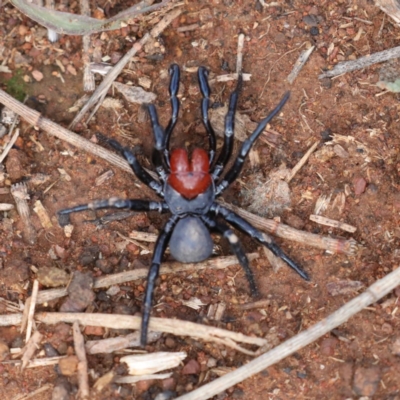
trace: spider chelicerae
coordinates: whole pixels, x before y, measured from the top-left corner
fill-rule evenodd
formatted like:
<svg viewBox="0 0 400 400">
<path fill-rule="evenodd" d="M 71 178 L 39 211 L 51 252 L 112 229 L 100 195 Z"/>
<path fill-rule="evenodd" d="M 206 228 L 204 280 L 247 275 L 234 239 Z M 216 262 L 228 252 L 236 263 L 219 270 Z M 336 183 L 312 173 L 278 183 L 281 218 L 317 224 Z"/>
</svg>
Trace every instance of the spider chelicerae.
<svg viewBox="0 0 400 400">
<path fill-rule="evenodd" d="M 254 131 L 243 143 L 239 152 L 230 169 L 220 178 L 232 154 L 234 135 L 235 115 L 242 79 L 239 74 L 237 87 L 231 95 L 227 114 L 225 118 L 224 143 L 220 153 L 216 159 L 216 135 L 208 117 L 208 111 L 210 104 L 210 90 L 208 82 L 208 70 L 204 67 L 199 67 L 198 72 L 199 85 L 202 94 L 201 107 L 202 121 L 208 134 L 209 148 L 208 152 L 199 148 L 193 150 L 190 160 L 187 151 L 181 148 L 169 151 L 170 138 L 177 121 L 179 110 L 178 96 L 180 73 L 179 65 L 173 64 L 169 70 L 171 78 L 169 89 L 172 112 L 171 118 L 165 131 L 159 123 L 156 109 L 153 104 L 147 105 L 155 140 L 152 160 L 159 180 L 155 180 L 140 164 L 133 153 L 113 139 L 102 137 L 103 140 L 122 154 L 128 162 L 136 176 L 162 199 L 161 201 L 111 198 L 107 200 L 100 200 L 59 211 L 59 215 L 66 215 L 74 212 L 112 208 L 140 211 L 155 211 L 172 214 L 161 231 L 156 242 L 148 275 L 143 307 L 143 315 L 141 327 L 141 346 L 146 345 L 154 288 L 164 253 L 168 245 L 172 256 L 178 261 L 185 263 L 200 262 L 211 256 L 213 245 L 209 230 L 215 232 L 226 238 L 244 270 L 253 296 L 258 295 L 257 287 L 245 253 L 236 235 L 224 221 L 240 231 L 244 232 L 272 251 L 274 255 L 280 258 L 303 278 L 309 280 L 307 273 L 282 251 L 278 245 L 266 234 L 259 231 L 243 218 L 222 205 L 216 200 L 239 175 L 249 151 L 268 123 L 278 114 L 289 98 L 288 91 L 272 112 L 260 122 Z"/>
</svg>

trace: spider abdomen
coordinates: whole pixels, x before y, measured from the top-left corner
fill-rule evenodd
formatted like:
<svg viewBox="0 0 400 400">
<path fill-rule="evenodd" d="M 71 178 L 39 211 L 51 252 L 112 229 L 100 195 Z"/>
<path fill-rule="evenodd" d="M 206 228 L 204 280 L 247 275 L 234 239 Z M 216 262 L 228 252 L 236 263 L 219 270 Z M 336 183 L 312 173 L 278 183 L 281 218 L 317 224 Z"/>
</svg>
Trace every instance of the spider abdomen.
<svg viewBox="0 0 400 400">
<path fill-rule="evenodd" d="M 171 255 L 178 261 L 183 263 L 200 262 L 210 257 L 213 247 L 213 241 L 207 228 L 199 218 L 191 216 L 187 216 L 179 220 L 175 227 L 171 237 L 169 246 Z"/>
<path fill-rule="evenodd" d="M 186 150 L 181 148 L 173 151 L 170 158 L 170 166 L 171 170 L 168 182 L 175 190 L 187 199 L 192 199 L 202 193 L 211 185 L 212 181 L 209 171 L 209 159 L 206 151 L 198 148 L 194 149 L 190 162 Z"/>
</svg>

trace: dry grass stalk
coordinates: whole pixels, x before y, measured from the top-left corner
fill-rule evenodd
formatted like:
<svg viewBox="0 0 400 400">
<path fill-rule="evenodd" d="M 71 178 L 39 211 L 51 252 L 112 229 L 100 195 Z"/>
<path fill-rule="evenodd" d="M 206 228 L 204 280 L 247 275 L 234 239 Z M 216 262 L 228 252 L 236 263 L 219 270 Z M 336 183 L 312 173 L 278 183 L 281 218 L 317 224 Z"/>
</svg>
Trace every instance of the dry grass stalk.
<svg viewBox="0 0 400 400">
<path fill-rule="evenodd" d="M 239 79 L 238 78 L 238 74 L 237 73 L 233 73 L 229 74 L 219 75 L 212 79 L 210 79 L 209 83 L 212 84 L 216 82 L 226 82 Z M 242 75 L 243 81 L 250 81 L 252 74 L 247 73 L 243 73 Z"/>
<path fill-rule="evenodd" d="M 17 129 L 14 134 L 11 138 L 7 145 L 5 147 L 1 155 L 0 156 L 0 163 L 2 163 L 9 152 L 18 138 L 19 136 L 19 129 Z"/>
<path fill-rule="evenodd" d="M 21 313 L 18 313 L 14 314 L 6 314 L 0 315 L 0 326 L 8 326 L 17 325 L 21 324 L 23 316 L 23 314 Z"/>
<path fill-rule="evenodd" d="M 74 345 L 75 353 L 79 361 L 77 369 L 79 389 L 78 394 L 79 399 L 89 399 L 89 389 L 88 368 L 84 340 L 83 336 L 80 330 L 78 322 L 73 322 L 73 331 Z"/>
<path fill-rule="evenodd" d="M 324 335 L 345 322 L 351 317 L 370 305 L 376 302 L 387 294 L 400 284 L 400 267 L 372 285 L 364 292 L 327 317 L 311 327 L 241 367 L 225 375 L 224 376 L 193 391 L 177 398 L 177 400 L 206 400 L 258 373 L 265 369 L 315 341 Z"/>
<path fill-rule="evenodd" d="M 291 240 L 310 246 L 326 250 L 332 253 L 342 253 L 350 255 L 354 255 L 358 249 L 357 243 L 352 239 L 348 240 L 336 239 L 301 231 L 273 220 L 260 217 L 240 208 L 221 201 L 221 202 L 226 208 L 230 209 L 238 214 L 254 225 L 258 229 L 264 230 L 272 234 L 285 239 Z"/>
<path fill-rule="evenodd" d="M 166 373 L 164 374 L 154 374 L 150 375 L 134 376 L 128 376 L 120 377 L 115 379 L 114 382 L 122 384 L 132 384 L 136 383 L 140 381 L 149 380 L 154 380 L 156 379 L 161 380 L 169 378 L 172 376 L 172 373 Z"/>
<path fill-rule="evenodd" d="M 0 203 L 0 211 L 8 211 L 13 209 L 14 207 L 14 205 L 12 204 L 4 203 Z"/>
<path fill-rule="evenodd" d="M 84 67 L 83 86 L 85 92 L 92 92 L 95 88 L 95 82 L 94 75 L 91 70 L 90 65 L 91 59 L 90 55 L 91 41 L 91 35 L 83 35 L 82 40 L 82 59 Z M 90 16 L 90 9 L 88 0 L 80 0 L 80 5 L 81 15 Z"/>
<path fill-rule="evenodd" d="M 290 174 L 286 179 L 286 182 L 289 183 L 297 173 L 304 165 L 320 143 L 319 141 L 318 141 L 314 143 L 295 166 L 292 170 Z"/>
<path fill-rule="evenodd" d="M 233 343 L 239 342 L 254 345 L 263 346 L 269 343 L 266 339 L 247 336 L 240 333 L 229 331 L 215 327 L 202 325 L 190 322 L 173 319 L 159 318 L 154 317 L 150 319 L 149 329 L 153 331 L 169 333 L 176 335 L 195 337 L 207 341 L 226 340 L 225 344 L 229 346 Z M 79 313 L 36 313 L 36 319 L 41 322 L 48 324 L 55 324 L 61 322 L 72 323 L 77 322 L 82 325 L 101 326 L 106 328 L 119 329 L 128 329 L 135 330 L 140 329 L 141 323 L 141 317 L 137 316 L 103 314 Z"/>
<path fill-rule="evenodd" d="M 137 375 L 137 376 L 153 374 L 167 369 L 171 369 L 177 367 L 187 356 L 187 352 L 154 352 L 156 353 L 142 354 L 137 354 L 125 356 L 120 359 L 120 362 L 123 362 L 127 364 L 130 375 Z"/>
<path fill-rule="evenodd" d="M 39 286 L 39 282 L 35 279 L 33 283 L 32 293 L 30 298 L 28 315 L 27 320 L 26 340 L 26 344 L 29 340 L 31 336 L 32 329 L 34 322 L 34 315 L 37 298 Z"/>
<path fill-rule="evenodd" d="M 34 333 L 21 351 L 22 355 L 21 360 L 22 362 L 21 369 L 24 369 L 28 364 L 31 359 L 38 348 L 43 336 L 39 331 L 35 331 L 35 333 Z"/>
<path fill-rule="evenodd" d="M 396 22 L 399 27 L 400 25 L 400 5 L 398 1 L 396 0 L 375 0 L 375 5 L 377 6 L 384 12 L 388 15 Z"/>
<path fill-rule="evenodd" d="M 30 213 L 29 206 L 27 201 L 29 198 L 27 187 L 24 183 L 18 183 L 11 186 L 11 193 L 16 203 L 17 209 L 20 216 L 24 225 L 24 239 L 30 244 L 35 244 L 36 240 L 36 232 L 31 222 L 30 217 Z"/>
<path fill-rule="evenodd" d="M 137 331 L 132 333 L 125 336 L 121 336 L 110 338 L 97 340 L 87 341 L 85 345 L 86 352 L 89 354 L 110 353 L 122 350 L 126 348 L 133 347 L 140 347 L 140 332 Z M 149 332 L 147 342 L 150 343 L 154 342 L 161 337 L 161 332 Z"/>
<path fill-rule="evenodd" d="M 313 215 L 312 213 L 309 218 L 310 220 L 320 224 L 340 229 L 352 233 L 354 233 L 357 229 L 356 227 L 340 221 L 335 220 L 318 215 Z"/>
</svg>

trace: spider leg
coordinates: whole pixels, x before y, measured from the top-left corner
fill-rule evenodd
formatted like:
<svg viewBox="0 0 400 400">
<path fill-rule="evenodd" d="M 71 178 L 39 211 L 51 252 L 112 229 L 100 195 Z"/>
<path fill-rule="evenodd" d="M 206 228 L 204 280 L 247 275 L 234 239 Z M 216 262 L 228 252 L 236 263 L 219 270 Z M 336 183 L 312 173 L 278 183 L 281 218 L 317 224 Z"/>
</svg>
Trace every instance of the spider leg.
<svg viewBox="0 0 400 400">
<path fill-rule="evenodd" d="M 97 133 L 98 138 L 111 146 L 122 154 L 131 167 L 137 178 L 156 192 L 159 196 L 164 197 L 163 191 L 163 187 L 160 183 L 153 179 L 151 175 L 142 167 L 135 156 L 128 148 L 124 147 L 114 139 L 110 139 L 101 134 Z"/>
<path fill-rule="evenodd" d="M 242 169 L 245 160 L 251 148 L 266 126 L 280 111 L 283 107 L 289 98 L 291 92 L 286 92 L 280 102 L 270 114 L 259 123 L 257 127 L 247 140 L 245 140 L 233 165 L 229 171 L 226 174 L 222 181 L 217 185 L 216 190 L 216 196 L 220 195 L 232 182 L 236 180 L 240 173 Z"/>
<path fill-rule="evenodd" d="M 157 172 L 161 179 L 165 182 L 167 178 L 166 172 L 170 172 L 169 159 L 169 147 L 170 137 L 178 119 L 179 107 L 179 101 L 177 97 L 179 89 L 180 70 L 178 64 L 172 64 L 169 70 L 171 77 L 169 90 L 171 101 L 172 114 L 168 125 L 165 131 L 164 130 L 159 123 L 156 109 L 153 104 L 148 105 L 148 110 L 154 135 L 155 143 L 152 160 Z"/>
<path fill-rule="evenodd" d="M 198 69 L 198 77 L 199 85 L 203 98 L 201 102 L 201 107 L 202 121 L 205 128 L 207 132 L 209 139 L 209 165 L 212 165 L 215 156 L 216 150 L 216 137 L 215 132 L 208 117 L 208 111 L 210 104 L 210 97 L 211 91 L 208 82 L 208 71 L 205 67 L 201 66 Z"/>
<path fill-rule="evenodd" d="M 147 279 L 147 283 L 143 305 L 143 313 L 141 327 L 141 333 L 140 340 L 141 346 L 145 346 L 147 342 L 147 338 L 148 328 L 152 304 L 155 282 L 159 274 L 159 270 L 163 255 L 170 239 L 173 230 L 180 217 L 174 214 L 167 222 L 157 239 L 154 250 L 151 267 L 150 267 Z"/>
<path fill-rule="evenodd" d="M 148 201 L 144 200 L 122 199 L 115 197 L 109 199 L 103 200 L 96 200 L 90 203 L 83 205 L 79 205 L 71 208 L 65 209 L 58 211 L 58 215 L 65 215 L 70 214 L 75 212 L 79 212 L 87 210 L 95 210 L 111 208 L 124 209 L 129 209 L 135 211 L 157 211 L 163 213 L 170 211 L 168 205 L 164 202 Z"/>
<path fill-rule="evenodd" d="M 224 143 L 221 152 L 213 169 L 212 174 L 214 180 L 217 180 L 225 167 L 228 161 L 232 154 L 234 139 L 234 133 L 235 117 L 238 99 L 242 84 L 243 79 L 241 74 L 239 74 L 236 88 L 230 97 L 228 111 L 225 118 Z"/>
<path fill-rule="evenodd" d="M 286 264 L 300 275 L 305 280 L 309 281 L 310 279 L 307 273 L 288 256 L 280 248 L 273 240 L 270 236 L 265 233 L 259 231 L 248 222 L 234 212 L 224 207 L 217 203 L 213 203 L 210 209 L 210 213 L 222 216 L 226 221 L 239 230 L 247 234 L 269 249 L 274 255 L 282 259 Z"/>
<path fill-rule="evenodd" d="M 237 236 L 229 227 L 224 224 L 220 223 L 216 221 L 208 215 L 200 217 L 208 228 L 217 232 L 227 239 L 240 264 L 244 270 L 249 284 L 252 296 L 257 297 L 259 294 L 255 281 L 253 273 L 250 268 L 248 259 L 241 245 Z"/>
<path fill-rule="evenodd" d="M 169 147 L 170 137 L 175 126 L 178 118 L 179 108 L 180 104 L 177 96 L 179 91 L 180 75 L 180 70 L 178 64 L 172 64 L 169 69 L 169 73 L 171 77 L 170 82 L 169 90 L 172 113 L 171 118 L 166 129 L 164 155 L 165 153 L 165 161 L 169 164 Z"/>
</svg>

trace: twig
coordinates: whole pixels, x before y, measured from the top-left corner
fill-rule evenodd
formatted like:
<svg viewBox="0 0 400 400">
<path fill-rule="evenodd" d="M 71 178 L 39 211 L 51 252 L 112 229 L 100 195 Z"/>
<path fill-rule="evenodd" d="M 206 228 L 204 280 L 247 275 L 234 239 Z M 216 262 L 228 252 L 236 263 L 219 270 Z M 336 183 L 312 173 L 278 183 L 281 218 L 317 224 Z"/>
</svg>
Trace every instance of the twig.
<svg viewBox="0 0 400 400">
<path fill-rule="evenodd" d="M 12 398 L 12 400 L 27 400 L 32 398 L 48 390 L 53 388 L 53 385 L 51 384 L 46 384 L 27 394 L 18 395 Z"/>
<path fill-rule="evenodd" d="M 26 344 L 29 341 L 31 334 L 34 321 L 34 315 L 37 298 L 38 292 L 39 284 L 38 280 L 35 279 L 33 283 L 32 293 L 30 299 L 29 309 L 27 322 L 26 341 L 25 339 Z"/>
<path fill-rule="evenodd" d="M 75 353 L 79 360 L 77 369 L 78 379 L 79 386 L 78 397 L 82 399 L 89 399 L 89 388 L 88 371 L 88 367 L 83 336 L 80 330 L 78 322 L 73 322 L 73 331 L 74 345 Z"/>
<path fill-rule="evenodd" d="M 114 382 L 122 384 L 132 384 L 140 381 L 147 380 L 153 380 L 157 379 L 161 380 L 166 379 L 172 376 L 172 373 L 165 373 L 163 374 L 155 374 L 136 376 L 127 376 L 119 377 L 114 380 Z"/>
<path fill-rule="evenodd" d="M 377 6 L 384 12 L 388 15 L 396 22 L 399 27 L 400 25 L 400 6 L 398 1 L 396 0 L 375 0 L 375 5 Z"/>
<path fill-rule="evenodd" d="M 210 79 L 209 83 L 212 84 L 216 82 L 226 82 L 239 79 L 238 78 L 238 74 L 237 73 L 233 73 L 229 74 L 219 75 L 212 79 Z M 243 81 L 250 81 L 252 74 L 247 73 L 243 73 L 242 76 Z"/>
<path fill-rule="evenodd" d="M 350 255 L 354 255 L 358 251 L 358 246 L 356 241 L 352 239 L 348 240 L 336 239 L 298 230 L 273 220 L 260 217 L 240 208 L 224 202 L 221 202 L 225 207 L 230 209 L 238 214 L 250 222 L 257 228 L 268 232 L 279 237 L 294 241 L 314 247 L 326 250 L 332 253 L 342 253 Z"/>
<path fill-rule="evenodd" d="M 14 134 L 8 143 L 5 147 L 2 154 L 0 156 L 0 163 L 2 163 L 14 144 L 18 138 L 19 134 L 19 129 L 16 129 L 15 133 Z"/>
<path fill-rule="evenodd" d="M 304 165 L 307 161 L 308 159 L 315 150 L 319 144 L 321 142 L 319 141 L 318 141 L 314 143 L 295 166 L 292 170 L 288 177 L 286 178 L 286 182 L 289 183 L 297 173 Z"/>
<path fill-rule="evenodd" d="M 177 9 L 172 11 L 168 14 L 152 29 L 150 33 L 146 33 L 141 40 L 133 44 L 132 48 L 122 57 L 112 70 L 109 71 L 102 82 L 94 92 L 89 100 L 73 120 L 68 128 L 73 129 L 77 123 L 81 120 L 86 112 L 96 103 L 95 111 L 100 106 L 101 102 L 97 100 L 104 98 L 111 85 L 127 64 L 136 53 L 141 50 L 150 38 L 154 38 L 160 35 L 163 30 L 176 18 L 183 12 L 179 9 Z"/>
<path fill-rule="evenodd" d="M 243 334 L 210 326 L 202 325 L 191 322 L 173 319 L 161 318 L 154 317 L 150 319 L 149 329 L 153 331 L 171 333 L 175 335 L 195 337 L 203 340 L 212 342 L 216 340 L 229 340 L 254 345 L 263 346 L 269 343 L 266 339 L 247 336 Z M 141 323 L 141 317 L 137 316 L 83 313 L 45 313 L 36 313 L 36 319 L 42 323 L 51 324 L 56 324 L 60 322 L 72 323 L 76 322 L 81 325 L 100 326 L 107 328 L 118 329 L 129 329 L 133 330 L 140 329 Z"/>
<path fill-rule="evenodd" d="M 242 33 L 238 35 L 237 57 L 236 68 L 236 73 L 239 74 L 242 72 L 243 60 L 243 51 L 245 35 Z"/>
<path fill-rule="evenodd" d="M 24 183 L 18 183 L 11 186 L 11 193 L 15 201 L 17 208 L 19 214 L 24 225 L 24 238 L 28 243 L 33 244 L 36 242 L 36 231 L 31 222 L 30 217 L 30 213 L 29 206 L 27 201 L 29 198 L 27 187 Z"/>
<path fill-rule="evenodd" d="M 319 80 L 328 77 L 332 77 L 356 70 L 371 66 L 371 65 L 382 62 L 392 59 L 400 57 L 400 46 L 390 49 L 386 50 L 365 56 L 358 59 L 349 61 L 341 62 L 336 65 L 330 70 L 323 73 L 318 76 Z"/>
<path fill-rule="evenodd" d="M 364 292 L 330 315 L 313 326 L 290 339 L 266 353 L 251 361 L 245 365 L 189 393 L 177 398 L 177 400 L 206 400 L 258 373 L 265 369 L 315 341 L 330 331 L 347 321 L 348 319 L 368 306 L 376 302 L 387 294 L 400 284 L 400 267 L 394 271 L 376 282 L 372 285 Z"/>
<path fill-rule="evenodd" d="M 287 80 L 290 84 L 292 84 L 298 75 L 310 56 L 315 48 L 315 46 L 311 46 L 310 48 L 302 52 L 301 53 L 294 66 L 290 74 L 288 75 Z"/>
<path fill-rule="evenodd" d="M 311 214 L 309 218 L 310 220 L 320 224 L 340 229 L 352 233 L 354 233 L 357 229 L 356 227 L 340 221 L 335 220 L 318 215 Z"/>
<path fill-rule="evenodd" d="M 24 369 L 28 364 L 28 363 L 31 359 L 38 348 L 43 336 L 39 331 L 35 331 L 35 333 L 31 336 L 30 340 L 26 343 L 25 347 L 21 350 L 22 356 L 21 360 L 22 362 L 21 369 Z"/>
<path fill-rule="evenodd" d="M 94 91 L 95 87 L 94 73 L 92 73 L 90 66 L 91 59 L 90 56 L 91 37 L 89 33 L 88 35 L 83 35 L 82 40 L 82 59 L 84 67 L 83 86 L 85 92 L 90 92 Z M 90 17 L 90 9 L 88 0 L 80 0 L 81 15 L 84 15 Z"/>
</svg>

